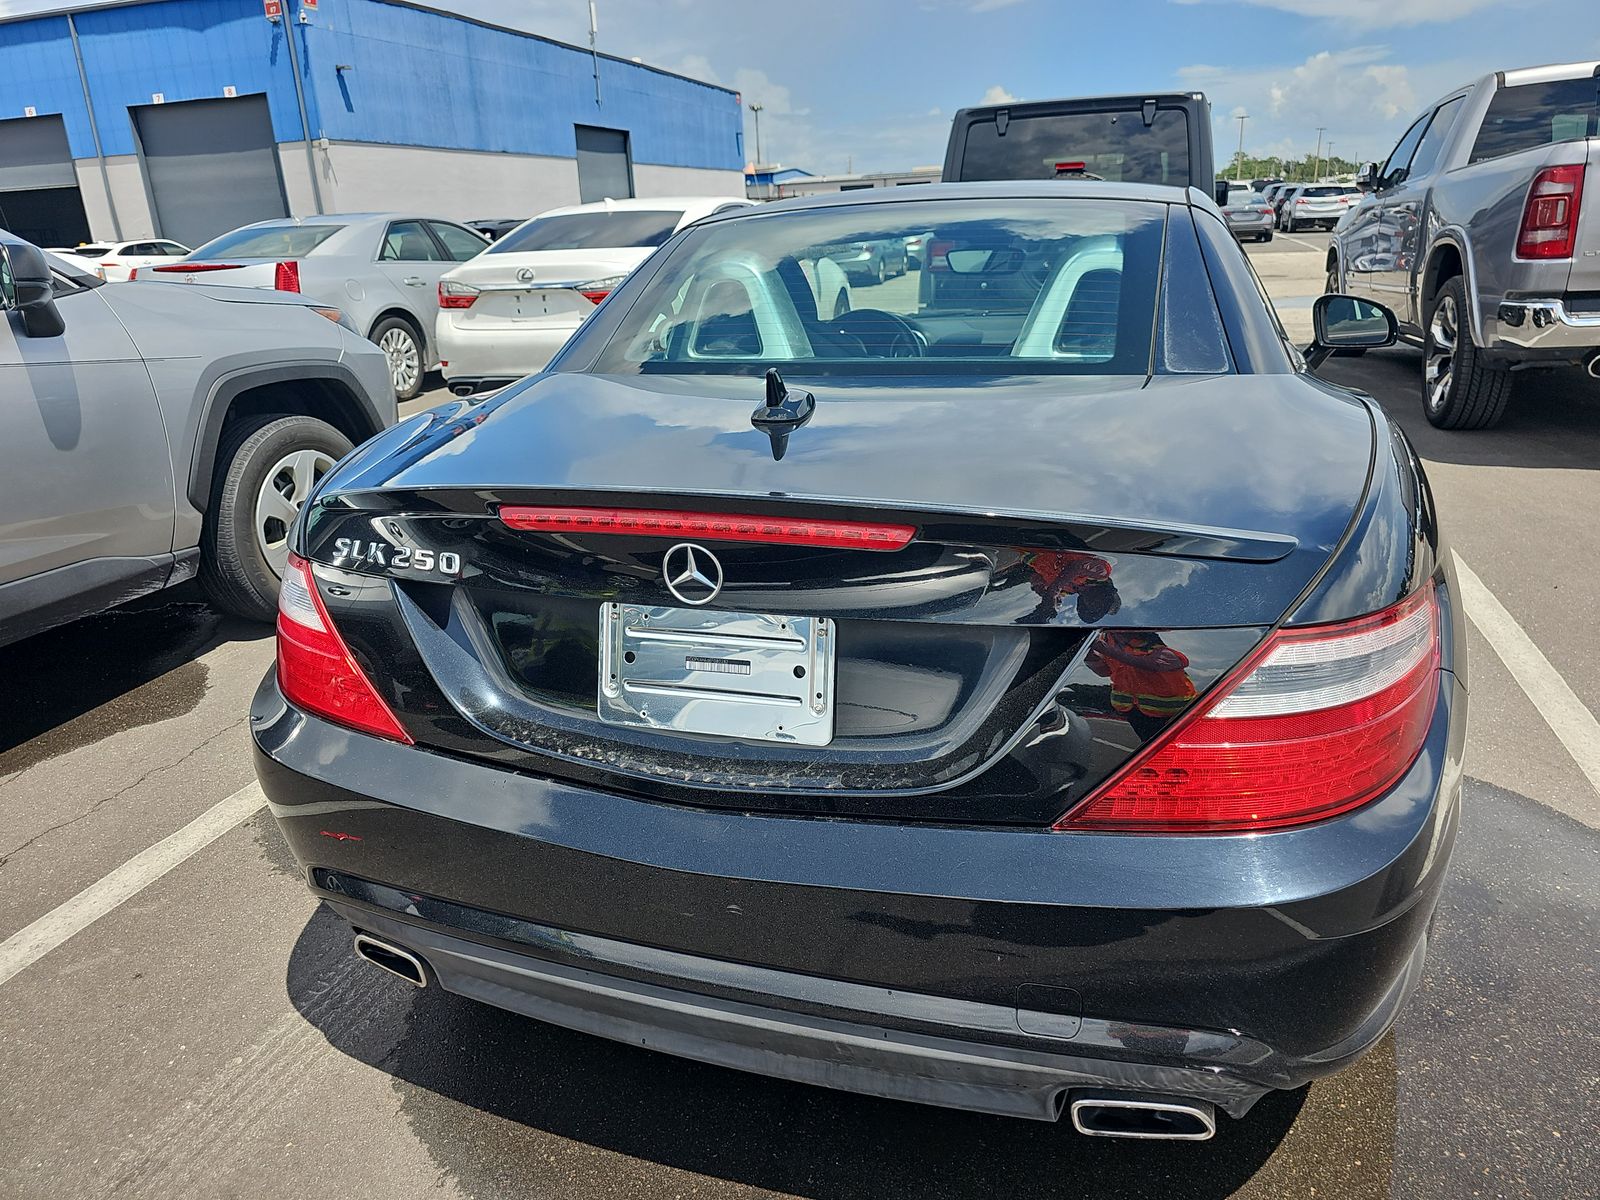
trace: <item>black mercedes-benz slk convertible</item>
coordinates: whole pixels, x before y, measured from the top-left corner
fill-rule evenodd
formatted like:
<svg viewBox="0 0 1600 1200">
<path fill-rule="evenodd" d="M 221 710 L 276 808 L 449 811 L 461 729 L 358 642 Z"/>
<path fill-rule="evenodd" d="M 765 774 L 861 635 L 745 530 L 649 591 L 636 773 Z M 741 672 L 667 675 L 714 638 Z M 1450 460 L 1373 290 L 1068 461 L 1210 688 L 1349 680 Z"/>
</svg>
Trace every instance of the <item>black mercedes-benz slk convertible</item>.
<svg viewBox="0 0 1600 1200">
<path fill-rule="evenodd" d="M 1273 1089 L 1293 1089 L 1351 1063 L 1383 1036 L 1418 979 L 1456 829 L 1466 709 L 1462 615 L 1426 478 L 1406 439 L 1371 399 L 1313 378 L 1307 360 L 1394 340 L 1388 311 L 1344 296 L 1318 299 L 1312 347 L 1290 345 L 1218 210 L 1197 191 L 1048 181 L 849 194 L 737 211 L 685 229 L 614 291 L 541 376 L 403 421 L 333 469 L 297 523 L 281 598 L 276 661 L 251 710 L 258 775 L 312 890 L 355 928 L 357 954 L 405 978 L 569 1027 L 716 1064 L 880 1096 L 1074 1124 L 1088 1134 L 1202 1139 Z M 849 286 L 835 260 L 863 243 L 925 236 L 926 268 L 880 284 Z"/>
</svg>

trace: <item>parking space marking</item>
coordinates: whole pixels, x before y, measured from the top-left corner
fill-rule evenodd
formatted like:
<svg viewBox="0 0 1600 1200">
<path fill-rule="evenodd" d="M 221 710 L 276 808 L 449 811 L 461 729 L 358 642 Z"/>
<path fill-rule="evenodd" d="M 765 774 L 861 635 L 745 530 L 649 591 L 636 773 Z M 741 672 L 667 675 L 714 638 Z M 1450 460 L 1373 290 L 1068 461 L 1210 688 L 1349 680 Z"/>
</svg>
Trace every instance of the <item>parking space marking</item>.
<svg viewBox="0 0 1600 1200">
<path fill-rule="evenodd" d="M 1288 234 L 1280 232 L 1277 236 L 1283 240 L 1290 241 L 1297 245 L 1302 246 L 1309 250 L 1320 253 L 1325 252 L 1325 247 L 1321 247 L 1294 237 Z"/>
<path fill-rule="evenodd" d="M 258 783 L 253 782 L 219 802 L 173 834 L 152 845 L 0 944 L 0 986 L 4 983 L 259 811 L 267 801 Z"/>
<path fill-rule="evenodd" d="M 1600 723 L 1505 607 L 1459 555 L 1454 556 L 1466 614 L 1499 657 L 1533 705 L 1594 788 L 1600 795 Z M 1592 827 L 1597 827 L 1595 817 L 1569 813 Z"/>
</svg>

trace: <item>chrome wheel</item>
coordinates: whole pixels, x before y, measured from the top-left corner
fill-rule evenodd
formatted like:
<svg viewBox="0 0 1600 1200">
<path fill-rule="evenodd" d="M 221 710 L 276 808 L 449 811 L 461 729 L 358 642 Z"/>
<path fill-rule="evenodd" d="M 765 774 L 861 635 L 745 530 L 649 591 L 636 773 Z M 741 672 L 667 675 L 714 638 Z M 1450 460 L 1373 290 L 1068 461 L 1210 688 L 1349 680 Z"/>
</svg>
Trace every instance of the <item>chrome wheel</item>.
<svg viewBox="0 0 1600 1200">
<path fill-rule="evenodd" d="M 275 573 L 281 578 L 286 567 L 288 533 L 296 516 L 322 476 L 335 464 L 333 456 L 322 450 L 302 449 L 292 452 L 279 459 L 266 474 L 256 499 L 253 526 L 259 549 Z"/>
<path fill-rule="evenodd" d="M 1458 312 L 1454 295 L 1445 294 L 1440 297 L 1429 326 L 1427 347 L 1425 351 L 1424 374 L 1425 400 L 1431 412 L 1441 411 L 1449 397 L 1454 375 L 1458 328 Z"/>
<path fill-rule="evenodd" d="M 406 329 L 396 326 L 384 333 L 378 344 L 387 357 L 393 385 L 397 393 L 403 395 L 415 388 L 421 376 L 421 355 L 414 336 Z"/>
</svg>

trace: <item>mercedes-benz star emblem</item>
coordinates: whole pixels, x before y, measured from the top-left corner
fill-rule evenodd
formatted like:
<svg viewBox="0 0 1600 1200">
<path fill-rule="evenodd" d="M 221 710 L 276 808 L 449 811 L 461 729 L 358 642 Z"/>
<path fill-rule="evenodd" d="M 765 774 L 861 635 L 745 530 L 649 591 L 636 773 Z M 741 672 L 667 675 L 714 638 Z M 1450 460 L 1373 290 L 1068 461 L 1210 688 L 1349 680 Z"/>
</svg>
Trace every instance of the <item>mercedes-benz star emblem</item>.
<svg viewBox="0 0 1600 1200">
<path fill-rule="evenodd" d="M 715 555 L 702 546 L 690 543 L 681 543 L 671 547 L 664 556 L 662 570 L 667 587 L 676 598 L 688 605 L 699 606 L 709 603 L 719 594 L 723 584 L 723 568 Z"/>
<path fill-rule="evenodd" d="M 520 282 L 528 283 L 533 281 L 535 277 L 535 270 L 531 267 L 524 267 L 518 270 L 516 277 Z"/>
</svg>

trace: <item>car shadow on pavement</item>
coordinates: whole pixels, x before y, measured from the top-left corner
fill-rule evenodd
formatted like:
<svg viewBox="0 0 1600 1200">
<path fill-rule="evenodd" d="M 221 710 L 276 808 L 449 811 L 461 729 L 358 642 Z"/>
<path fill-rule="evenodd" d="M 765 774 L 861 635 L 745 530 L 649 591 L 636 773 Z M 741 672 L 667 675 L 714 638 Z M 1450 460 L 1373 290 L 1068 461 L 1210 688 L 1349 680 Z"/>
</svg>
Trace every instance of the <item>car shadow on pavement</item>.
<svg viewBox="0 0 1600 1200">
<path fill-rule="evenodd" d="M 1496 428 L 1478 431 L 1452 431 L 1433 428 L 1424 414 L 1421 392 L 1421 351 L 1402 346 L 1354 357 L 1331 358 L 1317 373 L 1327 381 L 1360 390 L 1377 398 L 1391 417 L 1400 424 L 1422 458 L 1466 466 L 1600 469 L 1600 382 L 1575 369 L 1522 372 L 1504 418 Z"/>
<path fill-rule="evenodd" d="M 287 968 L 288 997 L 340 1052 L 392 1075 L 402 1114 L 442 1171 L 464 1195 L 732 1195 L 751 1187 L 822 1200 L 847 1197 L 1032 1196 L 1194 1198 L 1325 1194 L 1345 1197 L 1388 1196 L 1395 1126 L 1395 1055 L 1388 1039 L 1328 1094 L 1270 1093 L 1243 1122 L 1221 1118 L 1217 1138 L 1207 1143 L 1129 1142 L 1081 1137 L 1067 1125 L 990 1117 L 852 1095 L 717 1068 L 553 1027 L 430 988 L 418 990 L 365 965 L 350 971 L 350 930 L 328 910 L 320 908 L 302 932 Z M 359 1007 L 378 1014 L 353 1029 L 334 1014 Z M 702 1177 L 688 1186 L 679 1171 Z"/>
<path fill-rule="evenodd" d="M 195 708 L 205 694 L 208 670 L 199 658 L 222 642 L 266 638 L 273 629 L 228 617 L 206 603 L 193 583 L 48 631 L 0 649 L 0 678 L 14 685 L 0 689 L 0 777 L 15 774 L 40 761 L 98 741 L 115 733 L 179 716 Z"/>
</svg>

